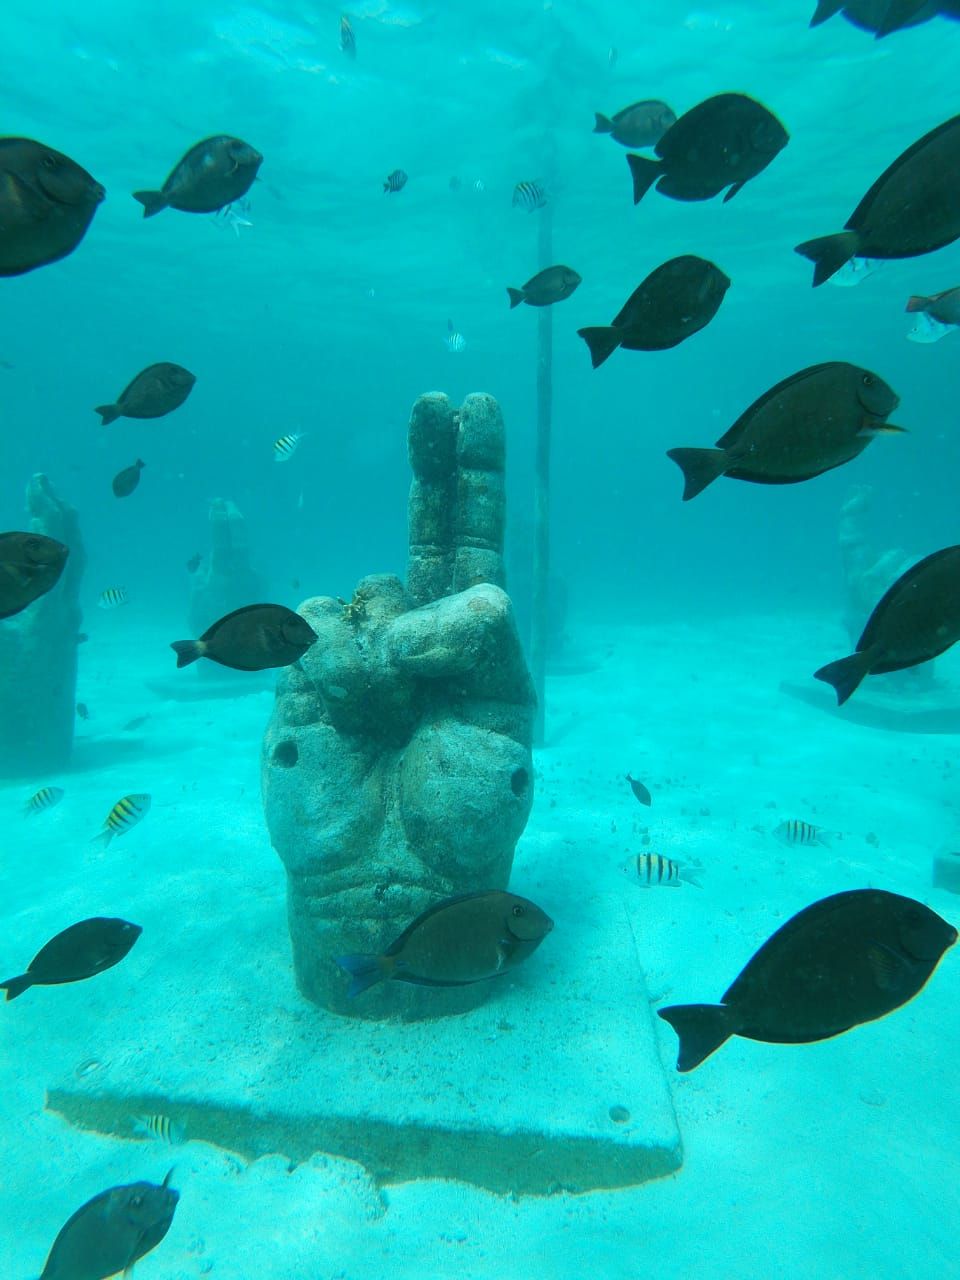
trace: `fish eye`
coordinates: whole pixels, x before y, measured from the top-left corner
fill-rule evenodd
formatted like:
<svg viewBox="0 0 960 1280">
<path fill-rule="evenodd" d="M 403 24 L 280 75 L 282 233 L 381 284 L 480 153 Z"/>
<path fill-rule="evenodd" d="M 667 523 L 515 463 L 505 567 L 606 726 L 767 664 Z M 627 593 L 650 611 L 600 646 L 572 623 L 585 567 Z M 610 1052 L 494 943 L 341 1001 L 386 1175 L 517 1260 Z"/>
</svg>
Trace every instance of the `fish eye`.
<svg viewBox="0 0 960 1280">
<path fill-rule="evenodd" d="M 48 153 L 43 156 L 41 163 L 44 168 L 49 169 L 54 169 L 58 166 L 55 157 Z"/>
<path fill-rule="evenodd" d="M 868 373 L 864 373 L 862 378 L 862 382 L 864 386 L 871 386 L 875 384 L 875 379 L 872 375 Z"/>
<path fill-rule="evenodd" d="M 140 1193 L 131 1198 L 130 1205 L 133 1208 L 140 1208 L 143 1204 L 143 1197 Z"/>
<path fill-rule="evenodd" d="M 515 904 L 512 909 L 512 915 L 515 917 L 520 917 L 525 915 L 525 908 L 520 904 Z"/>
</svg>

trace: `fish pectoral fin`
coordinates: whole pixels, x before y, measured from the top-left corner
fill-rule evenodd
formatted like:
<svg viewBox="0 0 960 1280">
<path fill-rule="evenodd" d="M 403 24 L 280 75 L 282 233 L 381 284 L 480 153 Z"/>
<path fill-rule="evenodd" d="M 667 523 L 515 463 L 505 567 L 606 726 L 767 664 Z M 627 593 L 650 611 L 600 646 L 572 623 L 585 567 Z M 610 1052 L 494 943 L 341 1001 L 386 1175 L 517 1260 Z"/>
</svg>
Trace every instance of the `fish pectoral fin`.
<svg viewBox="0 0 960 1280">
<path fill-rule="evenodd" d="M 907 975 L 908 967 L 902 956 L 882 943 L 871 943 L 867 949 L 866 956 L 873 978 L 878 988 L 888 993 L 902 988 Z"/>
<path fill-rule="evenodd" d="M 8 187 L 9 195 L 14 206 L 22 215 L 26 215 L 31 221 L 45 220 L 49 217 L 53 207 L 51 203 L 31 187 L 16 173 L 7 171 L 2 175 Z"/>
<path fill-rule="evenodd" d="M 894 424 L 869 420 L 865 420 L 857 434 L 860 437 L 872 437 L 875 435 L 882 435 L 889 434 L 893 435 L 909 433 L 908 429 L 900 427 Z"/>
</svg>

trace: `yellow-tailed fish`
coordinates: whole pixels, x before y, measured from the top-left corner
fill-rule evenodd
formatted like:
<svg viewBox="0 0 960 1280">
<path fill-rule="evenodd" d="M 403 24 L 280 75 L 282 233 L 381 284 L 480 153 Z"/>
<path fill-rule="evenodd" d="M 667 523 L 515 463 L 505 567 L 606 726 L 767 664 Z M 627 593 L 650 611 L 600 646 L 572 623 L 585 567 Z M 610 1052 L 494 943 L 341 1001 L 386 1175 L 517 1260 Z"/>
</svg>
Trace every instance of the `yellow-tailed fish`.
<svg viewBox="0 0 960 1280">
<path fill-rule="evenodd" d="M 149 810 L 151 803 L 151 795 L 144 793 L 133 793 L 122 798 L 112 807 L 105 820 L 103 828 L 94 839 L 102 841 L 105 848 L 113 837 L 124 834 L 140 822 Z"/>
<path fill-rule="evenodd" d="M 135 1135 L 159 1141 L 171 1145 L 180 1145 L 185 1139 L 185 1132 L 182 1126 L 177 1124 L 164 1114 L 150 1114 L 133 1117 L 132 1129 Z"/>
<path fill-rule="evenodd" d="M 680 887 L 684 882 L 698 887 L 702 887 L 697 877 L 702 869 L 698 867 L 694 869 L 657 853 L 642 853 L 628 859 L 621 868 L 632 882 L 644 888 L 664 886 L 669 887 Z"/>
<path fill-rule="evenodd" d="M 783 820 L 774 830 L 773 834 L 782 842 L 789 845 L 820 846 L 829 847 L 829 843 L 822 828 L 798 819 Z"/>
<path fill-rule="evenodd" d="M 121 587 L 107 587 L 100 595 L 98 602 L 98 607 L 102 609 L 109 610 L 116 608 L 126 603 L 128 598 L 126 590 Z"/>
<path fill-rule="evenodd" d="M 304 433 L 295 432 L 280 437 L 273 443 L 273 452 L 275 461 L 280 462 L 288 461 L 296 451 Z"/>
<path fill-rule="evenodd" d="M 46 786 L 41 788 L 25 803 L 24 812 L 28 815 L 38 814 L 59 804 L 65 794 L 64 789 L 53 786 Z"/>
</svg>

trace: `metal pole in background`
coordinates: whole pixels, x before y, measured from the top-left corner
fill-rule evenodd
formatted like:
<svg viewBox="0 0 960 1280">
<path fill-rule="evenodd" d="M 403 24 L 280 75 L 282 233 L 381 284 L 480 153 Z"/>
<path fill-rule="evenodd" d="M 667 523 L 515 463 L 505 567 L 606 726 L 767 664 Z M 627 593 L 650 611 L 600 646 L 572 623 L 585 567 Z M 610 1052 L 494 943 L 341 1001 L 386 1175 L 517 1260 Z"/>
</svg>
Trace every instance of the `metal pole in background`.
<svg viewBox="0 0 960 1280">
<path fill-rule="evenodd" d="M 538 309 L 537 362 L 537 428 L 534 491 L 534 524 L 531 665 L 537 701 L 534 729 L 534 746 L 543 746 L 545 737 L 545 680 L 548 631 L 550 529 L 549 504 L 552 400 L 552 354 L 553 342 L 552 307 L 545 306 Z M 549 200 L 540 211 L 538 257 L 540 270 L 552 265 L 552 206 Z"/>
</svg>

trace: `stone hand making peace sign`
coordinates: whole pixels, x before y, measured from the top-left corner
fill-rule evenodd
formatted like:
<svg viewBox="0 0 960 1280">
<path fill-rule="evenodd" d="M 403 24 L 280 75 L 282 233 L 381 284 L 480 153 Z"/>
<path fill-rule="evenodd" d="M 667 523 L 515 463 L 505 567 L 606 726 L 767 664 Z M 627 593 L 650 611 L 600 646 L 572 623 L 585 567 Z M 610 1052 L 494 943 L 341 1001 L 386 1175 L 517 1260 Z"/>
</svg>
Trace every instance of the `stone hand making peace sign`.
<svg viewBox="0 0 960 1280">
<path fill-rule="evenodd" d="M 344 952 L 379 952 L 428 905 L 452 894 L 507 887 L 515 846 L 533 803 L 531 740 L 535 698 L 507 596 L 503 590 L 504 430 L 497 402 L 487 395 L 470 395 L 458 412 L 442 394 L 429 394 L 416 401 L 409 428 L 409 451 L 414 477 L 410 492 L 408 584 L 385 574 L 362 579 L 350 604 L 324 596 L 307 600 L 300 609 L 320 637 L 296 667 L 282 673 L 263 751 L 263 795 L 270 835 L 288 873 L 288 912 L 298 984 L 307 997 L 337 1011 L 377 1017 L 388 1013 L 414 1017 L 461 1010 L 483 998 L 483 987 L 433 989 L 390 983 L 348 1003 L 347 983 L 334 958 Z"/>
</svg>

